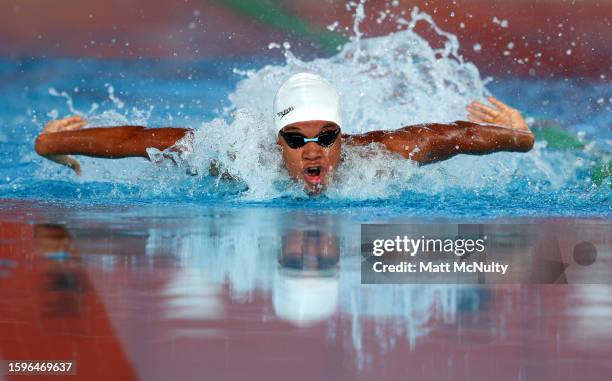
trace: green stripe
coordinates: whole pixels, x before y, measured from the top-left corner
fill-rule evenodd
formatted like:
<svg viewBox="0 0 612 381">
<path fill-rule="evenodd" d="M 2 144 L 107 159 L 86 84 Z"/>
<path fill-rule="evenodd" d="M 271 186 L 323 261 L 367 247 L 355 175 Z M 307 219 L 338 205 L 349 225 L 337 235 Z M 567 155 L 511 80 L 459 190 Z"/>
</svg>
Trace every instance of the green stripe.
<svg viewBox="0 0 612 381">
<path fill-rule="evenodd" d="M 242 0 L 215 0 L 216 3 L 222 6 L 236 11 L 245 16 L 256 19 L 261 22 L 273 28 L 282 30 L 296 36 L 308 38 L 319 46 L 330 51 L 335 51 L 337 47 L 342 45 L 348 40 L 339 34 L 311 24 L 301 18 L 290 13 L 285 10 L 278 4 L 274 1 Z"/>
<path fill-rule="evenodd" d="M 595 166 L 591 171 L 591 179 L 595 185 L 599 186 L 603 183 L 606 178 L 612 178 L 612 161 L 608 161 L 607 165 L 606 163 L 601 163 Z M 612 188 L 612 180 L 610 183 L 610 188 Z"/>
<path fill-rule="evenodd" d="M 543 140 L 547 142 L 547 148 L 556 149 L 565 149 L 569 150 L 576 149 L 580 149 L 584 148 L 585 144 L 577 139 L 574 135 L 558 127 L 549 124 L 545 124 L 538 127 L 534 127 L 533 130 L 536 140 Z"/>
<path fill-rule="evenodd" d="M 546 141 L 548 149 L 571 150 L 581 150 L 585 148 L 585 143 L 578 140 L 576 136 L 553 123 L 549 121 L 541 121 L 532 129 L 537 140 L 542 141 Z M 602 150 L 591 150 L 590 154 L 595 156 L 596 164 L 589 170 L 590 178 L 595 185 L 600 186 L 608 179 L 612 179 L 612 160 L 610 160 L 610 153 Z M 612 181 L 609 186 L 612 188 Z"/>
</svg>

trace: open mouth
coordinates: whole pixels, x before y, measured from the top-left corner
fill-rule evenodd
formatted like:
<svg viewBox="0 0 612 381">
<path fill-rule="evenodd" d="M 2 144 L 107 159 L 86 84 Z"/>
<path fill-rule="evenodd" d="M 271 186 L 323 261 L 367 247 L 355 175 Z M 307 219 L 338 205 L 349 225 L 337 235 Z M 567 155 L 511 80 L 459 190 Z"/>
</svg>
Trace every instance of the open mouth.
<svg viewBox="0 0 612 381">
<path fill-rule="evenodd" d="M 322 179 L 322 167 L 320 166 L 309 166 L 311 167 L 307 167 L 304 171 L 304 177 L 307 182 L 312 183 L 320 183 Z"/>
</svg>

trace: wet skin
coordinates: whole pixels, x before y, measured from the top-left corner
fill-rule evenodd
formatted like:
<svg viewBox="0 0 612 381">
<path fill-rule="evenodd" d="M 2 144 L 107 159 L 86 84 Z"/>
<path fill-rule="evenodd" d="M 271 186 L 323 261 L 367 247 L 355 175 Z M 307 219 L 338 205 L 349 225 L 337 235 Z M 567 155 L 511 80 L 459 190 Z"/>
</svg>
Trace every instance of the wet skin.
<svg viewBox="0 0 612 381">
<path fill-rule="evenodd" d="M 323 147 L 312 141 L 297 149 L 290 148 L 281 136 L 276 142 L 282 147 L 283 161 L 291 177 L 305 184 L 305 190 L 311 194 L 318 194 L 328 186 L 335 170 L 339 164 L 342 145 L 361 146 L 375 143 L 418 164 L 426 164 L 447 159 L 459 154 L 482 155 L 500 151 L 527 152 L 533 147 L 534 137 L 518 110 L 512 108 L 490 96 L 489 101 L 496 107 L 490 107 L 474 101 L 467 107 L 470 121 L 459 121 L 448 124 L 424 124 L 404 127 L 396 130 L 380 130 L 354 135 L 342 134 L 330 147 Z M 106 158 L 141 157 L 149 159 L 147 149 L 152 147 L 161 151 L 179 149 L 174 144 L 181 139 L 192 136 L 192 129 L 167 127 L 161 128 L 147 128 L 140 126 L 120 126 L 108 128 L 83 128 L 88 122 L 80 117 L 75 116 L 49 122 L 35 141 L 35 149 L 38 154 L 48 159 L 71 168 L 78 174 L 81 170 L 78 161 L 70 155 L 79 155 Z M 284 127 L 282 131 L 299 133 L 308 138 L 313 138 L 323 131 L 338 128 L 333 123 L 318 120 L 295 123 Z"/>
<path fill-rule="evenodd" d="M 299 148 L 294 149 L 290 148 L 280 135 L 277 142 L 282 148 L 283 161 L 288 172 L 291 177 L 305 184 L 305 190 L 310 194 L 317 194 L 323 191 L 327 187 L 335 169 L 338 165 L 340 161 L 341 145 L 341 137 L 339 136 L 330 147 L 323 147 L 315 142 L 309 142 Z M 294 123 L 283 128 L 284 132 L 298 133 L 308 138 L 315 138 L 319 133 L 330 130 L 334 130 L 338 128 L 335 124 L 324 121 L 307 121 Z"/>
</svg>

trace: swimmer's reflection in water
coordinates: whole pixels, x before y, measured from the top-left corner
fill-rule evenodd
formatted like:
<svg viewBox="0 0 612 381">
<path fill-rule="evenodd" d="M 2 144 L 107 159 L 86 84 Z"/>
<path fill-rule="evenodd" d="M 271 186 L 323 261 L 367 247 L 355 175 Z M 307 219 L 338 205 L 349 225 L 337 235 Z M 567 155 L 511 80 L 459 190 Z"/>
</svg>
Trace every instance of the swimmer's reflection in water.
<svg viewBox="0 0 612 381">
<path fill-rule="evenodd" d="M 309 230 L 292 230 L 283 235 L 281 251 L 278 260 L 279 264 L 274 280 L 273 302 L 275 311 L 278 317 L 299 326 L 310 326 L 324 321 L 334 314 L 338 306 L 339 281 L 338 276 L 340 253 L 340 244 L 337 236 L 321 230 L 307 229 Z"/>
<path fill-rule="evenodd" d="M 39 224 L 34 227 L 34 239 L 36 260 L 43 262 L 44 272 L 44 285 L 42 291 L 44 296 L 42 312 L 45 318 L 63 318 L 78 315 L 83 307 L 83 293 L 89 289 L 87 278 L 81 264 L 81 259 L 73 244 L 73 240 L 69 232 L 64 226 L 57 224 Z"/>
<path fill-rule="evenodd" d="M 338 239 L 336 236 L 316 230 L 311 230 L 301 231 L 293 230 L 283 237 L 282 250 L 279 260 L 281 267 L 288 269 L 311 271 L 321 271 L 335 268 L 339 261 L 339 257 L 340 253 Z"/>
</svg>

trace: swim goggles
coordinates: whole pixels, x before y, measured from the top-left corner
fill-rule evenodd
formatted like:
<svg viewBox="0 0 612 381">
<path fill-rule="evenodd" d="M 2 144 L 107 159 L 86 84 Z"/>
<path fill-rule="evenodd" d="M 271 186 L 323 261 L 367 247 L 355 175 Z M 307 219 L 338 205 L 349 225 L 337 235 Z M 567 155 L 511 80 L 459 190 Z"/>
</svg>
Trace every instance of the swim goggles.
<svg viewBox="0 0 612 381">
<path fill-rule="evenodd" d="M 325 148 L 329 147 L 333 144 L 340 134 L 340 128 L 332 130 L 327 130 L 318 134 L 315 138 L 307 138 L 303 135 L 298 133 L 291 132 L 287 133 L 280 131 L 279 133 L 283 138 L 287 144 L 290 148 L 295 149 L 303 147 L 306 143 L 311 142 L 315 142 L 321 146 Z"/>
</svg>

